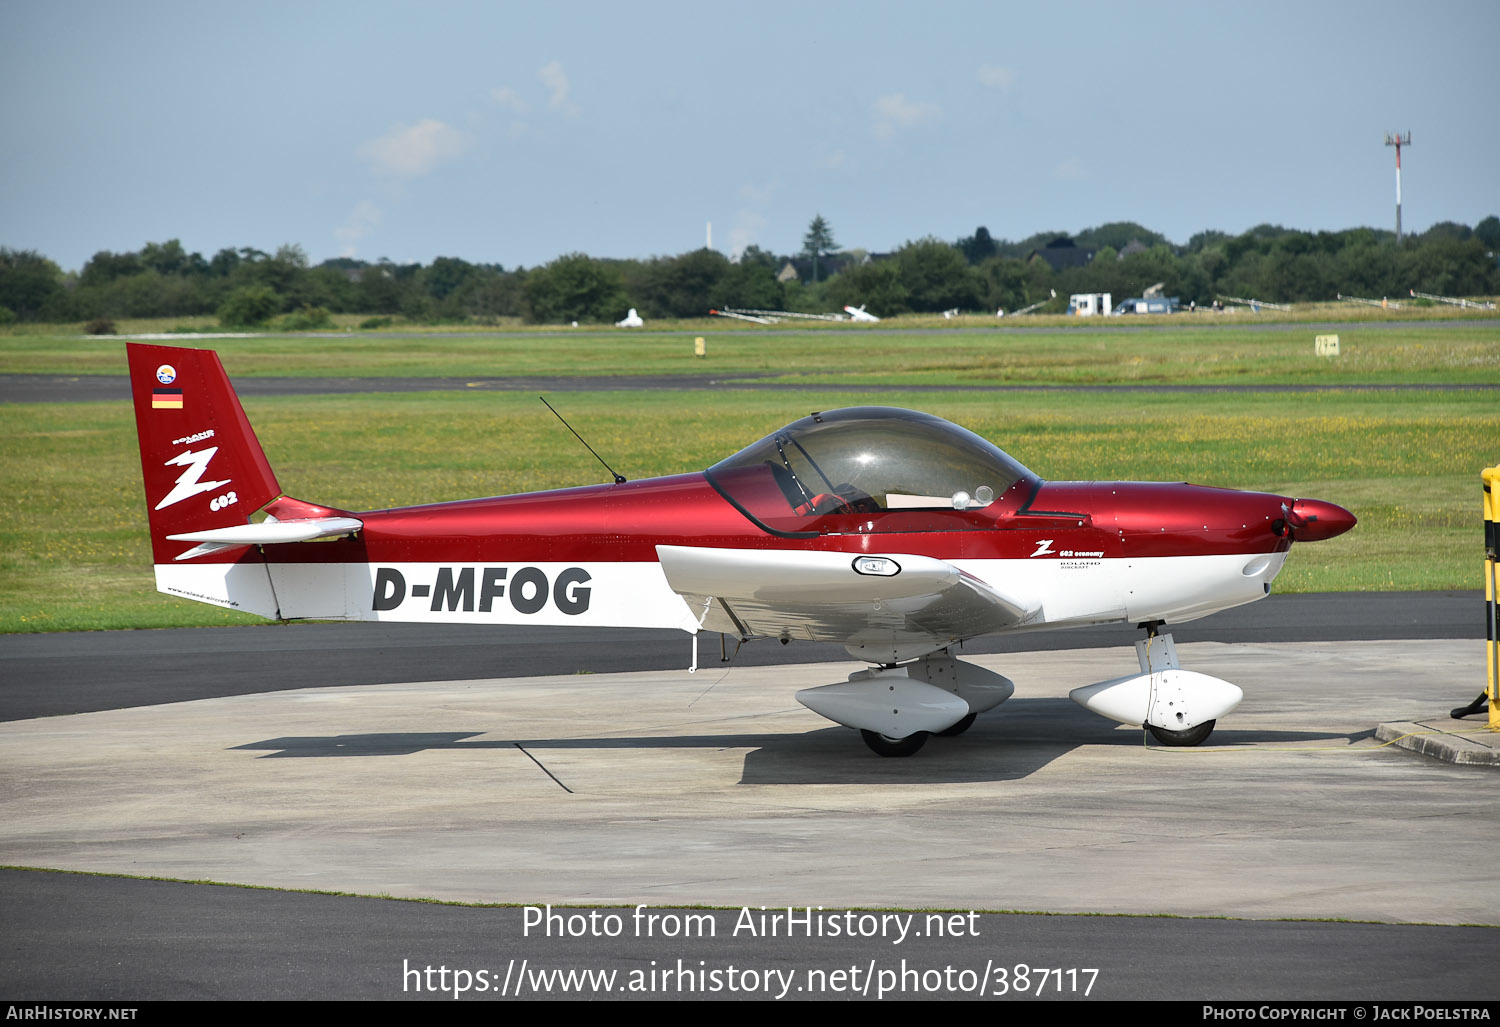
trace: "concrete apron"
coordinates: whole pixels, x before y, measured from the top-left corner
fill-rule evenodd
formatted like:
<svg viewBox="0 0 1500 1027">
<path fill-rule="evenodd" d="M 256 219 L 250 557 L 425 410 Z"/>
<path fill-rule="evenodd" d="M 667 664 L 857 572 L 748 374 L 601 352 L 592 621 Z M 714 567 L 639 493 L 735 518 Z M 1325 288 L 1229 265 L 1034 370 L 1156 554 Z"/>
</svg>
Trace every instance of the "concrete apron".
<svg viewBox="0 0 1500 1027">
<path fill-rule="evenodd" d="M 1451 766 L 1377 741 L 1378 723 L 1432 721 L 1483 688 L 1482 640 L 1365 643 L 1181 644 L 1182 665 L 1240 684 L 1247 696 L 1200 749 L 1165 749 L 1068 701 L 1070 688 L 1134 671 L 1132 649 L 1039 652 L 973 658 L 1015 679 L 1017 694 L 959 738 L 933 738 L 917 756 L 894 760 L 870 754 L 853 731 L 832 725 L 793 702 L 795 689 L 840 680 L 857 664 L 738 668 L 707 661 L 697 674 L 664 672 L 306 689 L 0 724 L 0 864 L 472 902 L 602 905 L 902 907 L 1500 924 L 1500 905 L 1489 885 L 1500 836 L 1500 778 L 1493 767 Z M 1484 732 L 1481 715 L 1451 729 Z"/>
</svg>

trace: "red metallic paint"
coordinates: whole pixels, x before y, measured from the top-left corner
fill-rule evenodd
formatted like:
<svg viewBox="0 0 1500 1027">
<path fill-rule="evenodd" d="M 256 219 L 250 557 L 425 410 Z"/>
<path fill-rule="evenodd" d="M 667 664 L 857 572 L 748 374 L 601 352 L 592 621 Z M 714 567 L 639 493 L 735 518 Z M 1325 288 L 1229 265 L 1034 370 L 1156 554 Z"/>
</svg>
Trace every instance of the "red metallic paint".
<svg viewBox="0 0 1500 1027">
<path fill-rule="evenodd" d="M 1094 526 L 1119 538 L 1125 557 L 1193 556 L 1232 553 L 1258 554 L 1285 550 L 1288 540 L 1277 524 L 1293 501 L 1273 494 L 1240 491 L 1181 483 L 1117 482 L 1045 483 L 1032 505 L 1039 509 L 1090 511 Z"/>
<path fill-rule="evenodd" d="M 1297 541 L 1317 541 L 1334 537 L 1347 531 L 1355 525 L 1356 519 L 1350 512 L 1334 504 L 1319 500 L 1299 499 L 1290 505 L 1287 520 L 1291 527 L 1291 537 Z"/>
<path fill-rule="evenodd" d="M 940 559 L 1028 559 L 1042 538 L 1052 539 L 1051 549 L 1102 552 L 1106 558 L 1272 553 L 1285 550 L 1291 541 L 1277 525 L 1295 502 L 1285 497 L 1176 483 L 1082 482 L 1040 483 L 1026 506 L 997 502 L 977 511 L 903 510 L 872 514 L 840 514 L 806 518 L 812 537 L 790 538 L 761 530 L 717 492 L 700 473 L 624 483 L 353 514 L 366 523 L 358 538 L 327 543 L 266 546 L 268 561 L 294 563 L 381 562 L 654 562 L 659 544 L 748 549 L 801 549 L 858 553 L 914 552 Z M 1354 517 L 1333 504 L 1302 500 L 1327 538 L 1352 526 Z M 218 558 L 226 563 L 237 557 L 232 551 Z"/>
</svg>

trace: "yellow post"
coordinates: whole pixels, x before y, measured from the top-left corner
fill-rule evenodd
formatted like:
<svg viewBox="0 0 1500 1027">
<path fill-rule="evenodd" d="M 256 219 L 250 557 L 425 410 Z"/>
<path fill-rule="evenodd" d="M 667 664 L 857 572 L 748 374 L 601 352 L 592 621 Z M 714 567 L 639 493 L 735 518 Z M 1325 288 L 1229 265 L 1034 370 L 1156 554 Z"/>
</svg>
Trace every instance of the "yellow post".
<svg viewBox="0 0 1500 1027">
<path fill-rule="evenodd" d="M 1485 525 L 1485 551 L 1484 574 L 1486 598 L 1486 617 L 1487 639 L 1486 649 L 1487 693 L 1489 697 L 1489 727 L 1500 731 L 1500 601 L 1500 555 L 1496 554 L 1500 546 L 1500 466 L 1487 468 L 1482 472 Z"/>
<path fill-rule="evenodd" d="M 695 356 L 702 358 L 706 355 L 706 346 L 704 337 L 695 337 L 694 343 L 695 345 Z"/>
</svg>

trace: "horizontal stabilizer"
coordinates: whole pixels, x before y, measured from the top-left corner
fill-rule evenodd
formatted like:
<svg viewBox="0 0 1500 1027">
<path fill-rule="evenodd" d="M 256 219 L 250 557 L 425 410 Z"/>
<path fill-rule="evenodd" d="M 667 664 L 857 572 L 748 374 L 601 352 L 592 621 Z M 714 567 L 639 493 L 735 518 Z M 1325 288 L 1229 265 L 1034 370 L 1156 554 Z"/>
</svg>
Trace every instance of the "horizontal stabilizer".
<svg viewBox="0 0 1500 1027">
<path fill-rule="evenodd" d="M 269 519 L 259 523 L 249 523 L 219 528 L 167 535 L 168 540 L 201 543 L 199 547 L 175 557 L 180 560 L 234 546 L 299 542 L 346 535 L 363 528 L 363 521 L 350 517 L 321 517 L 317 518 L 282 520 Z"/>
</svg>

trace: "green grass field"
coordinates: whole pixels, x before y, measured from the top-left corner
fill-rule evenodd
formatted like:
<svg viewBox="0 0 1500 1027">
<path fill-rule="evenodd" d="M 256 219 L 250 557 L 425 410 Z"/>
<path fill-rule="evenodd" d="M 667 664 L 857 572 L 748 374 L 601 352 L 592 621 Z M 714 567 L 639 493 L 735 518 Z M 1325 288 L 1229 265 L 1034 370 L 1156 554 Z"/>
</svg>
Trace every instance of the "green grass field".
<svg viewBox="0 0 1500 1027">
<path fill-rule="evenodd" d="M 919 319 L 800 332 L 716 322 L 679 324 L 674 331 L 549 330 L 264 337 L 190 342 L 220 350 L 232 377 L 301 375 L 490 378 L 512 375 L 656 375 L 773 376 L 812 387 L 796 391 L 711 390 L 571 392 L 556 396 L 569 420 L 630 478 L 699 469 L 810 410 L 873 402 L 930 410 L 988 436 L 1047 479 L 1181 480 L 1327 499 L 1352 509 L 1362 520 L 1353 533 L 1296 550 L 1276 585 L 1282 590 L 1475 588 L 1480 558 L 1479 470 L 1500 462 L 1500 416 L 1494 391 L 1340 390 L 1354 384 L 1487 384 L 1500 381 L 1500 321 L 1490 318 L 1274 324 L 1242 317 L 1087 325 L 1003 327 L 968 318 L 958 331 Z M 164 597 L 154 592 L 131 411 L 124 403 L 0 404 L 0 632 L 252 622 L 255 618 Z M 245 405 L 289 494 L 355 510 L 598 482 L 603 471 L 529 393 L 478 391 L 247 399 Z M 0 373 L 123 374 L 125 341 L 29 327 L 0 336 Z M 1290 384 L 1320 386 L 1317 392 L 903 392 L 905 384 Z M 1342 353 L 1336 360 L 1313 356 L 1314 334 L 1339 333 Z M 708 358 L 692 357 L 693 336 L 708 338 Z"/>
<path fill-rule="evenodd" d="M 1482 547 L 1479 470 L 1500 462 L 1500 416 L 1494 392 L 1356 391 L 1213 393 L 1111 392 L 917 393 L 890 390 L 777 392 L 722 390 L 571 392 L 556 397 L 568 418 L 619 471 L 632 478 L 698 469 L 812 409 L 876 402 L 929 410 L 988 436 L 1046 479 L 1180 480 L 1319 498 L 1345 505 L 1360 517 L 1359 527 L 1338 539 L 1297 548 L 1276 584 L 1280 591 L 1477 588 Z M 132 415 L 127 403 L 0 405 L 0 632 L 257 623 L 258 618 L 168 598 L 154 592 Z M 245 399 L 245 405 L 285 489 L 300 498 L 356 510 L 600 482 L 603 470 L 528 392 L 447 392 Z"/>
<path fill-rule="evenodd" d="M 905 319 L 875 326 L 836 326 L 814 331 L 736 326 L 724 321 L 678 331 L 552 330 L 299 336 L 279 335 L 179 343 L 218 349 L 231 376 L 494 377 L 533 375 L 664 375 L 709 374 L 731 380 L 737 375 L 801 382 L 896 386 L 907 384 L 1299 384 L 1492 383 L 1500 380 L 1500 320 L 1471 317 L 1457 320 L 1320 325 L 1234 321 L 1207 323 L 1189 318 L 1153 326 L 1134 319 L 1115 319 L 1107 326 L 1085 326 L 1075 320 L 1064 328 L 998 326 L 941 329 L 910 326 Z M 121 374 L 124 367 L 124 340 L 56 334 L 0 335 L 0 373 Z M 1315 357 L 1314 336 L 1326 332 L 1340 335 L 1340 357 Z M 693 338 L 700 333 L 708 342 L 707 358 L 693 357 Z"/>
</svg>

